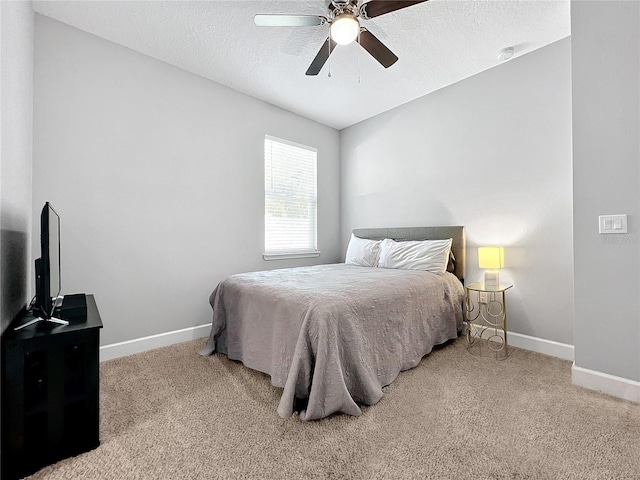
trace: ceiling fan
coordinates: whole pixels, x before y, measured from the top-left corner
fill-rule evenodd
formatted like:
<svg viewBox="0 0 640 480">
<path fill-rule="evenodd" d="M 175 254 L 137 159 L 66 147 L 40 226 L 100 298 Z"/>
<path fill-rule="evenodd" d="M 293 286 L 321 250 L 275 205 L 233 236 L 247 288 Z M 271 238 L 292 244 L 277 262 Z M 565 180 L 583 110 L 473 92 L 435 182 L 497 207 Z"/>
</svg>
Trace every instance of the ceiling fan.
<svg viewBox="0 0 640 480">
<path fill-rule="evenodd" d="M 328 16 L 312 15 L 256 14 L 254 19 L 256 26 L 320 26 L 329 25 L 330 33 L 306 72 L 306 75 L 317 75 L 320 71 L 337 45 L 346 45 L 358 39 L 359 44 L 383 66 L 387 68 L 394 64 L 399 58 L 368 30 L 360 25 L 360 21 L 380 16 L 397 10 L 428 1 L 429 0 L 415 0 L 411 1 L 397 0 L 372 0 L 362 3 L 358 0 L 332 0 L 328 6 Z"/>
</svg>

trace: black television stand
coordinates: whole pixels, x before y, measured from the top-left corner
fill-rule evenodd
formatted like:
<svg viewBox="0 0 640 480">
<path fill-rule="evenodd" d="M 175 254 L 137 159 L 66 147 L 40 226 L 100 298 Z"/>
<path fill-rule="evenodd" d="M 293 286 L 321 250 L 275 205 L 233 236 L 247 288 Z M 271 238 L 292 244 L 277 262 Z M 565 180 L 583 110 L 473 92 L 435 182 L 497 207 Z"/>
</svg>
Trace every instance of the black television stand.
<svg viewBox="0 0 640 480">
<path fill-rule="evenodd" d="M 96 448 L 99 444 L 99 332 L 102 327 L 102 321 L 93 295 L 78 295 L 85 303 L 84 317 L 76 316 L 73 309 L 60 309 L 54 316 L 69 321 L 68 326 L 56 325 L 46 318 L 16 332 L 12 325 L 1 335 L 1 356 L 0 363 L 2 375 L 1 410 L 1 462 L 0 479 L 5 480 L 16 480 L 32 474 L 43 467 L 58 461 Z M 34 319 L 29 314 L 15 321 L 28 323 Z"/>
<path fill-rule="evenodd" d="M 69 325 L 69 321 L 53 317 L 46 318 L 42 317 L 37 317 L 28 322 L 14 328 L 14 331 L 16 331 L 31 325 L 41 322 L 49 322 L 61 325 Z"/>
</svg>

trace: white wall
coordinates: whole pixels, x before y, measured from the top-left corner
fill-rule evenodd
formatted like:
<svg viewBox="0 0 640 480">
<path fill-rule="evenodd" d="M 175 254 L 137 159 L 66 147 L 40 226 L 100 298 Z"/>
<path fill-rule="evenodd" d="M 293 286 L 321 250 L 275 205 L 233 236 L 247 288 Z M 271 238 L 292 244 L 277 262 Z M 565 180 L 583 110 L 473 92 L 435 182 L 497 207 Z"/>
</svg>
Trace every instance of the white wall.
<svg viewBox="0 0 640 480">
<path fill-rule="evenodd" d="M 30 265 L 31 195 L 32 120 L 33 80 L 33 31 L 34 15 L 30 1 L 4 2 L 0 3 L 0 26 L 1 34 L 0 67 L 1 71 L 0 90 L 0 297 L 0 332 L 4 331 L 8 325 L 28 303 L 30 286 L 33 282 Z"/>
<path fill-rule="evenodd" d="M 288 266 L 337 262 L 340 256 L 339 221 L 339 132 L 110 42 L 36 14 L 35 41 L 33 204 L 35 213 L 49 200 L 61 215 L 63 293 L 89 292 L 95 295 L 105 326 L 101 343 L 108 344 L 211 322 L 208 296 L 220 280 L 232 273 Z M 323 255 L 316 259 L 265 262 L 262 257 L 264 216 L 263 143 L 265 133 L 318 148 L 318 246 Z"/>
<path fill-rule="evenodd" d="M 342 238 L 344 247 L 353 228 L 455 224 L 466 226 L 468 246 L 466 282 L 478 281 L 482 275 L 477 266 L 477 245 L 505 245 L 505 268 L 501 274 L 501 280 L 515 283 L 507 297 L 510 331 L 567 344 L 573 344 L 571 105 L 570 39 L 567 38 L 351 127 L 341 131 L 342 185 Z"/>
<path fill-rule="evenodd" d="M 572 45 L 574 225 L 575 283 L 575 366 L 597 371 L 640 382 L 640 73 L 640 6 L 639 2 L 613 1 L 604 2 L 572 1 Z M 598 215 L 628 213 L 628 235 L 598 235 Z M 640 399 L 640 387 L 636 386 L 637 395 Z"/>
</svg>

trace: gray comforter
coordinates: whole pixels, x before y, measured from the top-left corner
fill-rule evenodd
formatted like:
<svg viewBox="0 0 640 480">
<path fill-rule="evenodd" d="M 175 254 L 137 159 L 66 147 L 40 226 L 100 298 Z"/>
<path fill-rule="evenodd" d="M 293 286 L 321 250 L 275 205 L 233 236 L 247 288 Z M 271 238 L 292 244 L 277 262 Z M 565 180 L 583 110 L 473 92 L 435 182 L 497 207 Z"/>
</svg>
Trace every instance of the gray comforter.
<svg viewBox="0 0 640 480">
<path fill-rule="evenodd" d="M 284 389 L 278 409 L 279 416 L 290 417 L 302 400 L 307 406 L 299 412 L 302 420 L 320 419 L 337 412 L 358 415 L 362 412 L 358 405 L 373 405 L 383 396 L 382 387 L 391 383 L 401 371 L 415 367 L 434 346 L 455 338 L 462 319 L 463 288 L 456 276 L 446 273 L 441 275 L 420 271 L 363 267 L 341 264 L 333 264 L 232 275 L 220 283 L 209 298 L 214 311 L 210 337 L 201 354 L 209 355 L 217 351 L 251 368 L 270 375 L 272 384 Z"/>
</svg>

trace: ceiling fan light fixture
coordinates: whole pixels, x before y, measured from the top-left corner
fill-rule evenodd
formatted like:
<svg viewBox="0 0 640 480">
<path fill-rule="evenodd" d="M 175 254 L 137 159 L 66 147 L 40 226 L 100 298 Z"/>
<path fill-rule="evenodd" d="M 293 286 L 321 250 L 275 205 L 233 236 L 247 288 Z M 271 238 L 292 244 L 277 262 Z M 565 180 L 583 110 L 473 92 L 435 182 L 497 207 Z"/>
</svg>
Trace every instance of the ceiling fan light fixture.
<svg viewBox="0 0 640 480">
<path fill-rule="evenodd" d="M 358 19 L 352 15 L 348 14 L 341 14 L 336 17 L 331 24 L 330 29 L 330 35 L 334 42 L 341 45 L 346 45 L 352 43 L 357 38 L 360 27 Z"/>
</svg>

